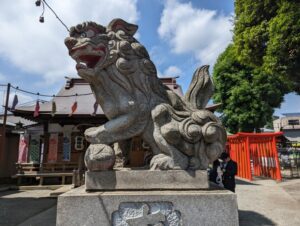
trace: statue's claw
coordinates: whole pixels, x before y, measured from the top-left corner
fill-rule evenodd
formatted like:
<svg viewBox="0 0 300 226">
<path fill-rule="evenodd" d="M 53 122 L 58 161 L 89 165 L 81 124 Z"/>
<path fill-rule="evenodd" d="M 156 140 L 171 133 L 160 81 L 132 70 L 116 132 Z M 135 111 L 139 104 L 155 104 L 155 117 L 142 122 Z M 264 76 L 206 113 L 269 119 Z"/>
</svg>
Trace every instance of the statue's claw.
<svg viewBox="0 0 300 226">
<path fill-rule="evenodd" d="M 153 157 L 150 163 L 150 170 L 165 170 L 174 169 L 174 160 L 169 156 L 162 154 L 158 154 Z"/>
<path fill-rule="evenodd" d="M 85 131 L 85 136 L 86 140 L 92 144 L 102 143 L 101 142 L 99 139 L 99 135 L 100 135 L 102 130 L 102 126 L 98 127 L 93 127 L 89 128 L 86 130 Z"/>
<path fill-rule="evenodd" d="M 200 168 L 201 164 L 199 159 L 195 157 L 191 157 L 189 161 L 189 165 L 188 169 L 191 170 L 196 170 Z"/>
</svg>

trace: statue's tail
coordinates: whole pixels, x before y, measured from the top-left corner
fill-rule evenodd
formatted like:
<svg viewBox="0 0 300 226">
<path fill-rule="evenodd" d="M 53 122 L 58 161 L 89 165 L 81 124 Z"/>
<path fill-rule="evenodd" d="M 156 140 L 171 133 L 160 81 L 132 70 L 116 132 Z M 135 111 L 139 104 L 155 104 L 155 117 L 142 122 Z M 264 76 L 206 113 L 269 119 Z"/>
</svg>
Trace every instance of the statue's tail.
<svg viewBox="0 0 300 226">
<path fill-rule="evenodd" d="M 184 97 L 184 99 L 189 107 L 193 109 L 204 109 L 212 95 L 214 91 L 214 86 L 208 71 L 209 67 L 208 64 L 197 69 L 194 73 L 191 84 L 190 84 L 189 88 Z"/>
</svg>

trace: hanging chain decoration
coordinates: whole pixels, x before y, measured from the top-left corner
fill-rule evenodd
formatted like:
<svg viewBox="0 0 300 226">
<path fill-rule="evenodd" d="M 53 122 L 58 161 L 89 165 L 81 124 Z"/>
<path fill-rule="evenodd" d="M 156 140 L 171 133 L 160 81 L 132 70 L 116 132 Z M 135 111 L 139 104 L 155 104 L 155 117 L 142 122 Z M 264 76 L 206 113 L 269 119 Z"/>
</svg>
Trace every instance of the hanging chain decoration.
<svg viewBox="0 0 300 226">
<path fill-rule="evenodd" d="M 35 4 L 38 8 L 39 7 L 42 5 L 42 13 L 39 19 L 39 22 L 44 23 L 44 19 L 45 5 L 50 9 L 55 16 L 66 29 L 69 33 L 70 32 L 69 28 L 66 25 L 58 16 L 56 13 L 49 5 L 46 1 L 47 0 L 36 0 Z"/>
<path fill-rule="evenodd" d="M 52 95 L 46 94 L 36 93 L 22 89 L 18 88 L 20 87 L 16 87 L 12 85 L 11 86 L 12 88 L 18 90 L 20 92 L 26 93 L 31 95 L 35 95 L 41 97 L 49 97 L 62 98 L 69 97 L 82 96 L 86 96 L 94 94 L 92 92 L 88 93 L 77 94 L 63 95 Z M 8 85 L 3 85 L 6 86 Z M 1 83 L 0 85 L 1 87 Z"/>
<path fill-rule="evenodd" d="M 17 86 L 15 86 L 11 85 L 11 88 L 15 90 L 15 93 L 10 110 L 15 112 L 16 108 L 16 107 L 19 103 L 19 98 L 17 94 L 19 92 L 20 92 L 36 96 L 37 98 L 35 103 L 35 107 L 33 115 L 34 117 L 38 117 L 40 114 L 40 103 L 48 102 L 49 101 L 42 100 L 40 99 L 41 95 L 43 97 L 52 97 L 51 104 L 51 116 L 54 117 L 57 112 L 56 98 L 68 98 L 75 97 L 74 103 L 71 107 L 71 111 L 69 115 L 71 117 L 76 111 L 78 106 L 77 97 L 80 96 L 86 96 L 93 95 L 93 93 L 92 92 L 88 93 L 64 95 L 52 95 L 46 94 L 36 93 L 22 89 Z M 93 113 L 91 113 L 92 116 L 96 116 L 99 105 L 96 101 L 93 105 Z M 0 84 L 0 87 L 7 87 L 7 84 Z M 2 96 L 5 97 L 5 94 Z"/>
</svg>

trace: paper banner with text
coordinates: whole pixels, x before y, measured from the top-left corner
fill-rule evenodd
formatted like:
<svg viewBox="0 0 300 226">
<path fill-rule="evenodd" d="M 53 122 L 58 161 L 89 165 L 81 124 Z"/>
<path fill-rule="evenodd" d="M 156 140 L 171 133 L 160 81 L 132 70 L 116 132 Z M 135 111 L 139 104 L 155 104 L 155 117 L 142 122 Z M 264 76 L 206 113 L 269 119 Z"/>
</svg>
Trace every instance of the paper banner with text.
<svg viewBox="0 0 300 226">
<path fill-rule="evenodd" d="M 58 144 L 58 135 L 57 133 L 55 134 L 50 134 L 49 141 L 49 145 L 47 161 L 50 162 L 56 162 L 57 160 Z"/>
<path fill-rule="evenodd" d="M 19 144 L 18 159 L 18 163 L 26 163 L 27 161 L 28 155 L 28 151 L 29 135 L 27 134 L 20 134 Z"/>
<path fill-rule="evenodd" d="M 70 161 L 71 157 L 70 154 L 71 156 L 71 134 L 66 133 L 65 135 L 64 133 L 63 140 L 63 161 Z"/>
<path fill-rule="evenodd" d="M 39 163 L 40 151 L 40 136 L 38 135 L 31 135 L 29 149 L 29 161 L 35 163 Z"/>
</svg>

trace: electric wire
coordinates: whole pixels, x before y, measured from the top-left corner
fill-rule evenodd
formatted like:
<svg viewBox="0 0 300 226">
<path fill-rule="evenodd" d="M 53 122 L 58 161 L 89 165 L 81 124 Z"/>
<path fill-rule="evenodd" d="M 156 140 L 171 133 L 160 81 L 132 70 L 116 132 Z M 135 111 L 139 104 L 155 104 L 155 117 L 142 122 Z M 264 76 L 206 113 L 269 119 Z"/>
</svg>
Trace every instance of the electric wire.
<svg viewBox="0 0 300 226">
<path fill-rule="evenodd" d="M 66 97 L 73 97 L 84 96 L 93 95 L 93 92 L 87 93 L 78 94 L 76 93 L 77 94 L 63 95 L 57 95 L 51 94 L 53 95 L 47 94 L 43 94 L 39 92 L 34 92 L 19 88 L 20 87 L 16 86 L 11 85 L 11 88 L 15 90 L 15 92 L 21 92 L 36 96 L 47 97 L 57 97 L 61 98 Z M 0 84 L 0 87 L 5 87 L 9 85 L 6 84 Z"/>
<path fill-rule="evenodd" d="M 90 93 L 77 94 L 76 92 L 76 94 L 64 95 L 56 95 L 42 94 L 38 92 L 39 93 L 36 93 L 22 89 L 18 87 L 16 87 L 12 85 L 11 84 L 11 88 L 16 89 L 18 91 L 29 94 L 37 96 L 46 97 L 69 97 L 84 96 L 92 95 L 93 94 L 92 92 Z"/>
<path fill-rule="evenodd" d="M 42 16 L 44 13 L 44 4 L 50 9 L 55 16 L 66 29 L 69 33 L 70 31 L 66 24 L 60 19 L 56 13 L 45 0 L 42 0 L 43 6 L 43 11 Z"/>
</svg>

